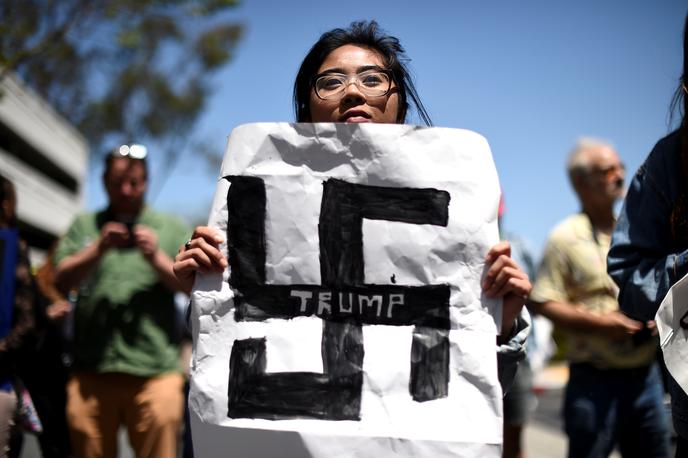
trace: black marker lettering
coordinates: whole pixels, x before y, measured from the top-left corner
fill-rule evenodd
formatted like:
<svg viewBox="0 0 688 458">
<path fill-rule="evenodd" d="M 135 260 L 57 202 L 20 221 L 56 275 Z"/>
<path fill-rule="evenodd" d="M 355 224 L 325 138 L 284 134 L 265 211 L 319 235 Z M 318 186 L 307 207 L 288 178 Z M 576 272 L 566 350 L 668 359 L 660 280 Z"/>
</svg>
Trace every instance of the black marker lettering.
<svg viewBox="0 0 688 458">
<path fill-rule="evenodd" d="M 387 309 L 388 310 L 387 315 L 388 319 L 392 317 L 393 307 L 396 305 L 404 305 L 404 295 L 402 294 L 390 294 L 389 301 L 389 305 Z"/>
<path fill-rule="evenodd" d="M 318 295 L 318 309 L 317 316 L 323 316 L 324 311 L 327 310 L 328 315 L 332 314 L 331 313 L 331 306 L 330 302 L 332 297 L 331 292 L 320 292 Z"/>
<path fill-rule="evenodd" d="M 420 224 L 447 225 L 449 193 L 433 189 L 390 188 L 353 184 L 334 179 L 325 182 L 319 222 L 321 285 L 265 285 L 265 189 L 261 178 L 229 176 L 231 184 L 228 196 L 228 234 L 229 258 L 232 268 L 230 283 L 237 291 L 235 315 L 236 321 L 261 321 L 269 319 L 289 319 L 299 316 L 316 316 L 324 320 L 321 348 L 324 373 L 265 373 L 265 339 L 236 340 L 231 351 L 228 414 L 231 418 L 315 418 L 331 420 L 359 420 L 364 352 L 362 325 L 377 324 L 414 327 L 411 354 L 409 391 L 414 400 L 421 402 L 444 397 L 448 392 L 449 370 L 449 287 L 445 285 L 412 286 L 364 284 L 362 219 L 384 220 Z"/>
<path fill-rule="evenodd" d="M 291 292 L 291 296 L 300 298 L 300 305 L 299 310 L 304 313 L 307 309 L 307 299 L 311 299 L 313 294 L 312 292 L 306 291 L 296 290 L 292 290 Z"/>
</svg>

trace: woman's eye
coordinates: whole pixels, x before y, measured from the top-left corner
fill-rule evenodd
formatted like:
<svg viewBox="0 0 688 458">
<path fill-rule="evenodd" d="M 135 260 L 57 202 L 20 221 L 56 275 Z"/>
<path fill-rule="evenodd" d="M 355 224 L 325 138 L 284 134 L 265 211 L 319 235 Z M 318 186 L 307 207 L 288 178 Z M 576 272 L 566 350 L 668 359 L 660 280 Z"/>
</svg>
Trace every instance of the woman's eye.
<svg viewBox="0 0 688 458">
<path fill-rule="evenodd" d="M 370 74 L 366 75 L 362 75 L 361 80 L 361 81 L 365 86 L 372 87 L 379 85 L 383 83 L 382 76 L 379 74 Z"/>
<path fill-rule="evenodd" d="M 331 90 L 336 89 L 342 85 L 342 80 L 339 78 L 333 77 L 329 77 L 331 78 L 324 78 L 322 81 L 321 86 L 323 89 L 327 89 Z"/>
</svg>

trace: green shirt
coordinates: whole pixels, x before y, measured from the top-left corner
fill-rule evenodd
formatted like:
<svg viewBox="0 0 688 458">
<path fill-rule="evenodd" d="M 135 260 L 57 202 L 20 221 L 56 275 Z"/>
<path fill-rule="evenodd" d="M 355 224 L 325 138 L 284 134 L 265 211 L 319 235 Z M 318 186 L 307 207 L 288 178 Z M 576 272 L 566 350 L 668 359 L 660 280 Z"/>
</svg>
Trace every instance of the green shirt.
<svg viewBox="0 0 688 458">
<path fill-rule="evenodd" d="M 173 292 L 167 289 L 159 280 L 156 272 L 136 248 L 109 249 L 102 257 L 98 265 L 80 284 L 74 318 L 74 336 L 75 368 L 102 372 L 120 372 L 140 376 L 150 376 L 178 369 L 178 336 L 177 315 Z M 86 247 L 100 236 L 100 228 L 107 218 L 106 213 L 102 211 L 78 216 L 60 242 L 56 254 L 56 263 Z M 144 208 L 137 223 L 149 227 L 157 233 L 159 248 L 173 258 L 178 249 L 190 232 L 184 224 L 176 218 Z"/>
</svg>

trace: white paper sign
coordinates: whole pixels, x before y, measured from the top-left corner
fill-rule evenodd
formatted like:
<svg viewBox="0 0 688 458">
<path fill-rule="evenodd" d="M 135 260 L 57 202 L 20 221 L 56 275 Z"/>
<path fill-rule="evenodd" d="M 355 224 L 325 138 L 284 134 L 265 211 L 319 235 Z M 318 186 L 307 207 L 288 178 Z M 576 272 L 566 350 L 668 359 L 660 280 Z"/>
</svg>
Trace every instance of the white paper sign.
<svg viewBox="0 0 688 458">
<path fill-rule="evenodd" d="M 193 352 L 191 398 L 195 456 L 377 457 L 382 456 L 501 456 L 502 395 L 497 376 L 495 335 L 501 318 L 501 302 L 484 298 L 480 286 L 487 250 L 498 241 L 496 220 L 500 189 L 488 144 L 482 136 L 466 130 L 378 124 L 302 124 L 268 123 L 239 126 L 230 136 L 209 222 L 228 238 L 222 247 L 231 262 L 224 274 L 198 275 L 192 296 Z"/>
<path fill-rule="evenodd" d="M 660 343 L 667 368 L 678 384 L 688 393 L 688 368 L 685 363 L 688 359 L 688 274 L 674 284 L 669 290 L 662 302 L 655 317 L 660 337 Z"/>
</svg>

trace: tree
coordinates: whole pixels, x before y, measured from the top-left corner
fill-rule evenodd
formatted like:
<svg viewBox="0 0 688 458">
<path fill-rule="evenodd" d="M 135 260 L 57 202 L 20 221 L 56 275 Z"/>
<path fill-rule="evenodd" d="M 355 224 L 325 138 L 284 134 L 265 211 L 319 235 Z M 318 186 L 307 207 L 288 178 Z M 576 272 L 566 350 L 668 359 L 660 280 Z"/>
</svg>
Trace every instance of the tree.
<svg viewBox="0 0 688 458">
<path fill-rule="evenodd" d="M 3 74 L 12 70 L 86 136 L 95 154 L 103 153 L 105 146 L 133 140 L 153 143 L 165 149 L 172 163 L 192 129 L 211 93 L 211 76 L 229 61 L 242 33 L 242 26 L 228 16 L 238 0 L 1 0 L 0 5 L 0 66 Z"/>
</svg>

